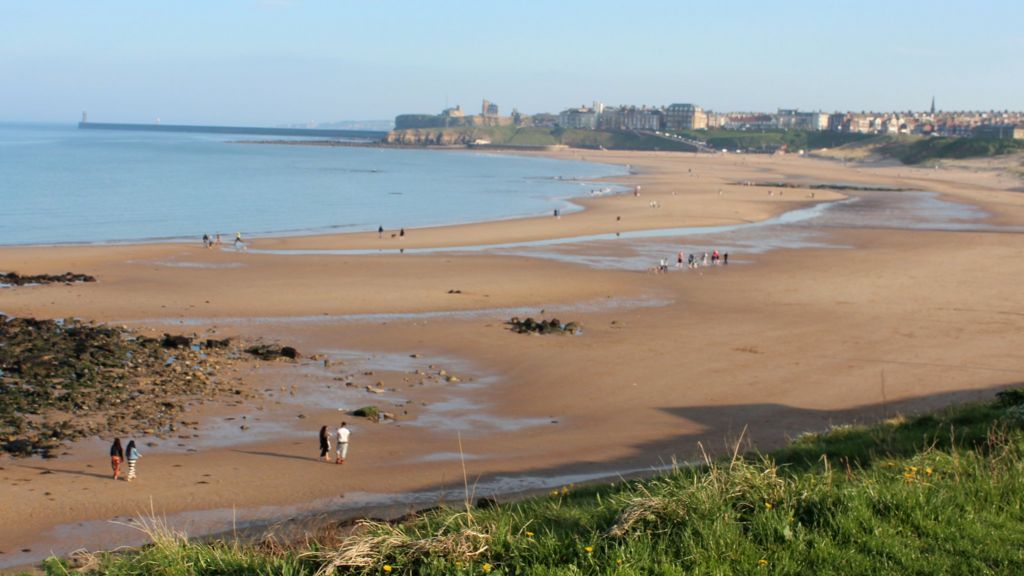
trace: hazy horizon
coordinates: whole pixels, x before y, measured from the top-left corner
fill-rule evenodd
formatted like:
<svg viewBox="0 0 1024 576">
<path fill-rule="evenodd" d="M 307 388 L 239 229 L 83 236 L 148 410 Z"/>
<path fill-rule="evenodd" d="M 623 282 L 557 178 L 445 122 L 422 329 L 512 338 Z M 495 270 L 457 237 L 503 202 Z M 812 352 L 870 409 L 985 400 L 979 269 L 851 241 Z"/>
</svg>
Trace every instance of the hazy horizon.
<svg viewBox="0 0 1024 576">
<path fill-rule="evenodd" d="M 0 77 L 7 79 L 0 95 L 0 121 L 76 122 L 84 110 L 94 122 L 268 125 L 390 120 L 402 113 L 434 113 L 455 104 L 474 114 L 484 97 L 498 104 L 503 115 L 515 108 L 524 113 L 553 112 L 598 100 L 610 105 L 664 105 L 686 101 L 714 110 L 925 110 L 934 96 L 939 110 L 1024 110 L 1023 33 L 1003 24 L 1024 21 L 1024 5 L 1003 0 L 979 2 L 840 2 L 828 5 L 807 1 L 765 4 L 745 0 L 713 6 L 644 0 L 625 6 L 609 2 L 479 4 L 460 1 L 437 6 L 415 3 L 364 4 L 291 0 L 238 0 L 213 3 L 186 2 L 159 4 L 113 0 L 94 4 L 45 0 L 0 5 Z"/>
</svg>

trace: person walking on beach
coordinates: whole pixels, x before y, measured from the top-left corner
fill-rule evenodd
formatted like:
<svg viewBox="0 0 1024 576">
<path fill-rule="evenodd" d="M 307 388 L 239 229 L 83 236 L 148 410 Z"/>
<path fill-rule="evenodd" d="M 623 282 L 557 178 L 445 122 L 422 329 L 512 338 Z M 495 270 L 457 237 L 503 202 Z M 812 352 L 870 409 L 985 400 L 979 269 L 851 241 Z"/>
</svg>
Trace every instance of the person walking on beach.
<svg viewBox="0 0 1024 576">
<path fill-rule="evenodd" d="M 204 234 L 202 238 L 203 247 L 206 248 L 210 248 L 211 244 L 211 242 L 210 238 L 208 234 Z"/>
<path fill-rule="evenodd" d="M 346 425 L 347 423 L 343 421 L 336 432 L 336 438 L 337 442 L 336 451 L 336 464 L 344 464 L 347 454 L 350 431 Z"/>
<path fill-rule="evenodd" d="M 234 241 L 234 247 L 236 251 L 241 249 L 243 250 L 245 249 L 245 245 L 242 239 L 242 236 L 240 232 L 236 232 L 236 235 Z"/>
<path fill-rule="evenodd" d="M 724 253 L 723 256 L 723 265 L 728 265 L 729 254 L 728 253 Z"/>
<path fill-rule="evenodd" d="M 379 239 L 382 239 L 383 237 L 384 230 L 382 224 L 378 229 L 378 235 Z"/>
<path fill-rule="evenodd" d="M 684 252 L 680 251 L 677 256 L 677 263 L 676 268 L 681 268 L 683 264 L 684 256 Z"/>
<path fill-rule="evenodd" d="M 137 461 L 141 456 L 136 447 L 135 441 L 131 440 L 127 445 L 125 452 L 128 465 L 127 481 L 130 482 L 136 478 L 136 467 Z"/>
<path fill-rule="evenodd" d="M 404 238 L 405 234 L 404 227 L 400 229 L 399 236 L 400 238 Z"/>
<path fill-rule="evenodd" d="M 320 430 L 319 436 L 320 448 L 320 458 L 324 459 L 326 462 L 330 462 L 329 452 L 330 454 L 330 437 L 327 426 L 325 424 Z"/>
<path fill-rule="evenodd" d="M 113 479 L 118 481 L 120 474 L 120 467 L 124 458 L 124 454 L 121 443 L 119 438 L 115 438 L 110 448 L 111 465 L 113 473 Z"/>
</svg>

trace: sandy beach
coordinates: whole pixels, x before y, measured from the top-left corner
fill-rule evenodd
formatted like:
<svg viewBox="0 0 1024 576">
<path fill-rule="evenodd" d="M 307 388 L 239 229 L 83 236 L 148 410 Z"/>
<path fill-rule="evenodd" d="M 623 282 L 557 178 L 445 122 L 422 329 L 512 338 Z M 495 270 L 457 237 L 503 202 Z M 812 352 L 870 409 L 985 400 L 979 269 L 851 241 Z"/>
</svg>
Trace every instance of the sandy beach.
<svg viewBox="0 0 1024 576">
<path fill-rule="evenodd" d="M 53 552 L 114 547 L 139 539 L 131 529 L 110 522 L 153 510 L 195 533 L 231 528 L 232 522 L 271 522 L 299 515 L 385 508 L 398 512 L 451 499 L 468 482 L 477 496 L 543 489 L 570 482 L 638 473 L 726 449 L 741 436 L 752 448 L 772 448 L 799 434 L 990 396 L 995 389 L 1024 382 L 1024 258 L 1024 184 L 1008 170 L 1020 162 L 978 160 L 931 169 L 791 156 L 716 155 L 566 150 L 546 155 L 629 166 L 635 174 L 614 180 L 641 193 L 586 198 L 583 211 L 562 215 L 393 232 L 252 239 L 246 251 L 166 244 L 0 248 L 0 271 L 92 274 L 97 283 L 0 289 L 0 313 L 41 318 L 77 317 L 150 331 L 261 339 L 297 347 L 303 359 L 259 364 L 240 376 L 261 399 L 240 404 L 208 404 L 188 417 L 198 423 L 166 439 L 146 438 L 137 483 L 110 480 L 105 438 L 79 442 L 55 460 L 0 458 L 0 512 L 11 521 L 0 524 L 0 569 L 28 564 Z M 909 227 L 882 220 L 806 221 L 787 228 L 743 228 L 797 210 L 862 196 L 859 206 L 887 206 L 903 193 L 798 188 L 827 183 L 931 192 L 939 221 Z M 349 461 L 342 466 L 317 461 L 317 430 L 345 419 L 353 430 Z M 512 316 L 554 317 L 584 326 L 579 336 L 515 334 L 504 323 Z M 730 264 L 691 270 L 675 267 L 676 252 L 730 250 Z M 395 414 L 395 422 L 375 423 L 346 413 L 369 404 Z M 690 227 L 726 227 L 714 235 L 685 232 L 648 238 L 634 232 Z M 984 212 L 970 222 L 941 220 L 958 206 Z M 661 257 L 671 260 L 667 275 L 650 272 Z M 783 182 L 797 187 L 776 188 L 746 183 Z M 551 241 L 594 236 L 587 242 Z"/>
</svg>

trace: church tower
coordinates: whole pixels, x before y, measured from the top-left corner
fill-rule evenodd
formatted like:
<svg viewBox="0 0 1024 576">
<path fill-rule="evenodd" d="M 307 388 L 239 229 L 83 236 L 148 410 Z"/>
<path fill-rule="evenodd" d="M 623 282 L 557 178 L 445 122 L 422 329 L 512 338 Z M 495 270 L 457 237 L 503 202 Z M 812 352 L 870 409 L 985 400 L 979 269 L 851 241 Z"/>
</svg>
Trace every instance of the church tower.
<svg viewBox="0 0 1024 576">
<path fill-rule="evenodd" d="M 935 114 L 935 99 L 934 94 L 931 101 L 930 113 L 933 117 Z"/>
</svg>

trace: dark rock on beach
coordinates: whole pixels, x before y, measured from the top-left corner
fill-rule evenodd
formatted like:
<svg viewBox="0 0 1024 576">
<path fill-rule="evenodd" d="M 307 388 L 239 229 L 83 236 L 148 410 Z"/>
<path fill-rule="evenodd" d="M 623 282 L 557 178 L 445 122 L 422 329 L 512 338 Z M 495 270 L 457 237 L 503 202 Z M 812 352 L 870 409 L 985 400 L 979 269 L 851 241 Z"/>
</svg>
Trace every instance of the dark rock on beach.
<svg viewBox="0 0 1024 576">
<path fill-rule="evenodd" d="M 281 346 L 274 344 L 256 344 L 245 349 L 245 352 L 264 360 L 275 360 L 282 357 L 292 359 L 296 359 L 300 356 L 297 350 L 290 346 Z"/>
<path fill-rule="evenodd" d="M 556 317 L 549 320 L 536 320 L 531 317 L 521 320 L 517 317 L 513 317 L 507 323 L 513 332 L 524 334 L 564 334 L 566 333 L 576 335 L 581 333 L 581 326 L 576 322 L 570 322 L 563 325 Z"/>
<path fill-rule="evenodd" d="M 192 342 L 192 338 L 182 335 L 177 335 L 165 334 L 160 344 L 165 348 L 187 348 L 191 346 Z"/>
<path fill-rule="evenodd" d="M 0 285 L 20 286 L 29 285 L 40 285 L 56 283 L 62 283 L 67 284 L 81 282 L 96 282 L 95 277 L 89 275 L 67 272 L 63 274 L 55 275 L 46 274 L 36 275 L 23 275 L 13 272 L 0 274 Z"/>
</svg>

